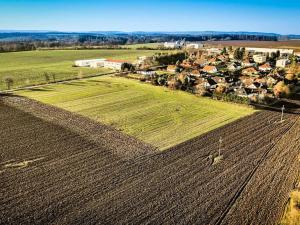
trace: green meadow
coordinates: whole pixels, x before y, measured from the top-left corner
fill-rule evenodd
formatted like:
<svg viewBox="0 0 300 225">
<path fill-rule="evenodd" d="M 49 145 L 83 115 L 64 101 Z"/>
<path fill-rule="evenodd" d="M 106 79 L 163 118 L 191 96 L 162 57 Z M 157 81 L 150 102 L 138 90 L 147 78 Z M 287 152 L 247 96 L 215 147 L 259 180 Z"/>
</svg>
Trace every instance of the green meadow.
<svg viewBox="0 0 300 225">
<path fill-rule="evenodd" d="M 180 91 L 172 91 L 166 88 L 159 87 L 129 79 L 110 76 L 98 77 L 57 84 L 53 84 L 35 89 L 22 91 L 18 91 L 17 94 L 29 97 L 64 109 L 88 117 L 92 119 L 114 127 L 141 140 L 151 144 L 163 150 L 204 133 L 231 122 L 237 119 L 252 114 L 254 110 L 246 106 L 217 101 L 202 97 L 197 97 L 191 94 Z"/>
<path fill-rule="evenodd" d="M 145 47 L 143 48 L 157 48 L 162 45 L 164 44 L 162 43 L 145 43 L 143 44 L 133 44 L 125 45 L 121 46 L 121 47 L 133 49 L 141 48 Z"/>
<path fill-rule="evenodd" d="M 63 80 L 73 78 L 80 76 L 83 77 L 98 74 L 103 74 L 111 72 L 111 70 L 102 68 L 97 69 L 72 67 L 74 61 L 81 59 L 106 58 L 119 59 L 130 61 L 134 61 L 139 56 L 149 56 L 158 51 L 148 50 L 118 49 L 120 50 L 47 50 L 22 52 L 0 53 L 0 90 L 4 90 L 7 84 L 3 81 L 8 77 L 13 79 L 13 88 L 32 85 L 41 84 L 46 82 L 45 73 L 50 73 L 50 81 L 59 80 Z"/>
</svg>

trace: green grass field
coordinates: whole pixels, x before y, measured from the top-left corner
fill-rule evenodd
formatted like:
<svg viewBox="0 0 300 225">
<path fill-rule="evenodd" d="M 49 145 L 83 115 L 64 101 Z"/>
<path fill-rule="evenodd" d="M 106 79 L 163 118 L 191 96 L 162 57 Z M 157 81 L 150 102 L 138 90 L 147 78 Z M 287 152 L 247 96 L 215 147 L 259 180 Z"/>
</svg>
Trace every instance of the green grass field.
<svg viewBox="0 0 300 225">
<path fill-rule="evenodd" d="M 82 115 L 115 127 L 126 133 L 136 137 L 161 149 L 165 149 L 169 147 L 187 140 L 231 122 L 241 117 L 251 114 L 255 111 L 249 107 L 212 100 L 208 98 L 201 98 L 185 92 L 168 90 L 167 88 L 158 87 L 132 80 L 116 77 L 104 76 L 102 77 L 92 78 L 74 81 L 64 84 L 54 84 L 34 90 L 19 91 L 17 94 L 29 97 Z"/>
<path fill-rule="evenodd" d="M 24 86 L 39 84 L 45 82 L 45 78 L 44 73 L 46 72 L 55 74 L 56 80 L 62 80 L 77 77 L 80 72 L 83 76 L 87 76 L 100 73 L 107 73 L 112 71 L 110 70 L 102 68 L 97 69 L 85 68 L 78 68 L 72 67 L 74 61 L 80 59 L 107 58 L 128 60 L 129 61 L 134 61 L 139 56 L 148 56 L 152 55 L 157 51 L 131 50 L 50 50 L 46 51 L 34 51 L 26 52 L 4 53 L 0 53 L 0 91 L 6 88 L 4 81 L 5 77 L 12 77 L 14 82 L 13 88 Z"/>
<path fill-rule="evenodd" d="M 157 48 L 162 45 L 164 44 L 162 43 L 147 43 L 143 44 L 135 44 L 123 45 L 122 47 L 126 48 L 135 49 L 144 47 L 153 48 Z"/>
</svg>

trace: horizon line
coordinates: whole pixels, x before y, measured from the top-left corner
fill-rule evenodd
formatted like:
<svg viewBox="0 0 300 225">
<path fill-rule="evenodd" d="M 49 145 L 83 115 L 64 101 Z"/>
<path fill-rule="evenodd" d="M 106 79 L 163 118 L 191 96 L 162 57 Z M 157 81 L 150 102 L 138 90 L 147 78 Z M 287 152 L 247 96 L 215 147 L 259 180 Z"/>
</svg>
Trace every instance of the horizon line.
<svg viewBox="0 0 300 225">
<path fill-rule="evenodd" d="M 6 33 L 15 32 L 20 32 L 18 33 L 27 32 L 38 32 L 47 33 L 51 32 L 64 33 L 88 33 L 103 32 L 107 33 L 109 32 L 128 33 L 195 33 L 199 32 L 206 33 L 204 32 L 210 33 L 208 32 L 229 33 L 252 33 L 271 34 L 284 36 L 295 35 L 300 35 L 300 34 L 291 34 L 293 33 L 285 34 L 273 32 L 252 31 L 230 31 L 210 30 L 197 30 L 185 31 L 181 30 L 175 31 L 146 31 L 140 30 L 132 31 L 112 30 L 91 30 L 87 31 L 79 30 L 68 31 L 60 30 L 49 30 L 29 29 L 0 29 L 0 32 L 8 32 Z"/>
</svg>

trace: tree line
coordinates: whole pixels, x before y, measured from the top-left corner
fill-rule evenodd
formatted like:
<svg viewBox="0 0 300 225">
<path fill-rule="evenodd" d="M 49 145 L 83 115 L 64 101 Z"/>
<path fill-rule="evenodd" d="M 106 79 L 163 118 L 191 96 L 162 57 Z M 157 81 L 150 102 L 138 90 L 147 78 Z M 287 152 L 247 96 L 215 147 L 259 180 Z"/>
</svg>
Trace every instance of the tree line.
<svg viewBox="0 0 300 225">
<path fill-rule="evenodd" d="M 46 48 L 46 49 L 57 48 L 81 48 L 100 47 L 117 48 L 118 45 L 132 44 L 155 43 L 171 41 L 184 39 L 187 41 L 207 41 L 211 40 L 215 41 L 222 40 L 244 40 L 267 41 L 276 41 L 278 36 L 262 35 L 236 34 L 200 34 L 196 35 L 184 34 L 165 34 L 161 33 L 137 34 L 129 34 L 125 33 L 115 34 L 80 34 L 74 33 L 58 34 L 40 33 L 25 34 L 21 33 L 3 34 L 0 33 L 0 52 L 28 51 Z"/>
</svg>

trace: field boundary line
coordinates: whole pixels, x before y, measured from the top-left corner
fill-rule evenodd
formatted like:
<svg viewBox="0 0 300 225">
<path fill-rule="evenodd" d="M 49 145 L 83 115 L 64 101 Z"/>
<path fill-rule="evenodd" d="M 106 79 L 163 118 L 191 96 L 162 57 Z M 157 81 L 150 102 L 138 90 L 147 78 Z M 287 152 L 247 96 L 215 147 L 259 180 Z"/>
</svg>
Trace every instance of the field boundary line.
<svg viewBox="0 0 300 225">
<path fill-rule="evenodd" d="M 65 79 L 54 82 L 53 81 L 45 84 L 40 84 L 28 86 L 24 86 L 22 87 L 16 88 L 9 90 L 0 90 L 0 94 L 10 94 L 16 91 L 25 90 L 36 88 L 49 86 L 55 84 L 62 84 L 73 81 L 79 80 L 83 80 L 92 78 L 97 77 L 111 75 L 116 75 L 120 73 L 118 72 L 110 72 L 112 73 L 97 74 L 91 75 L 81 78 L 77 78 L 77 77 Z"/>
</svg>

